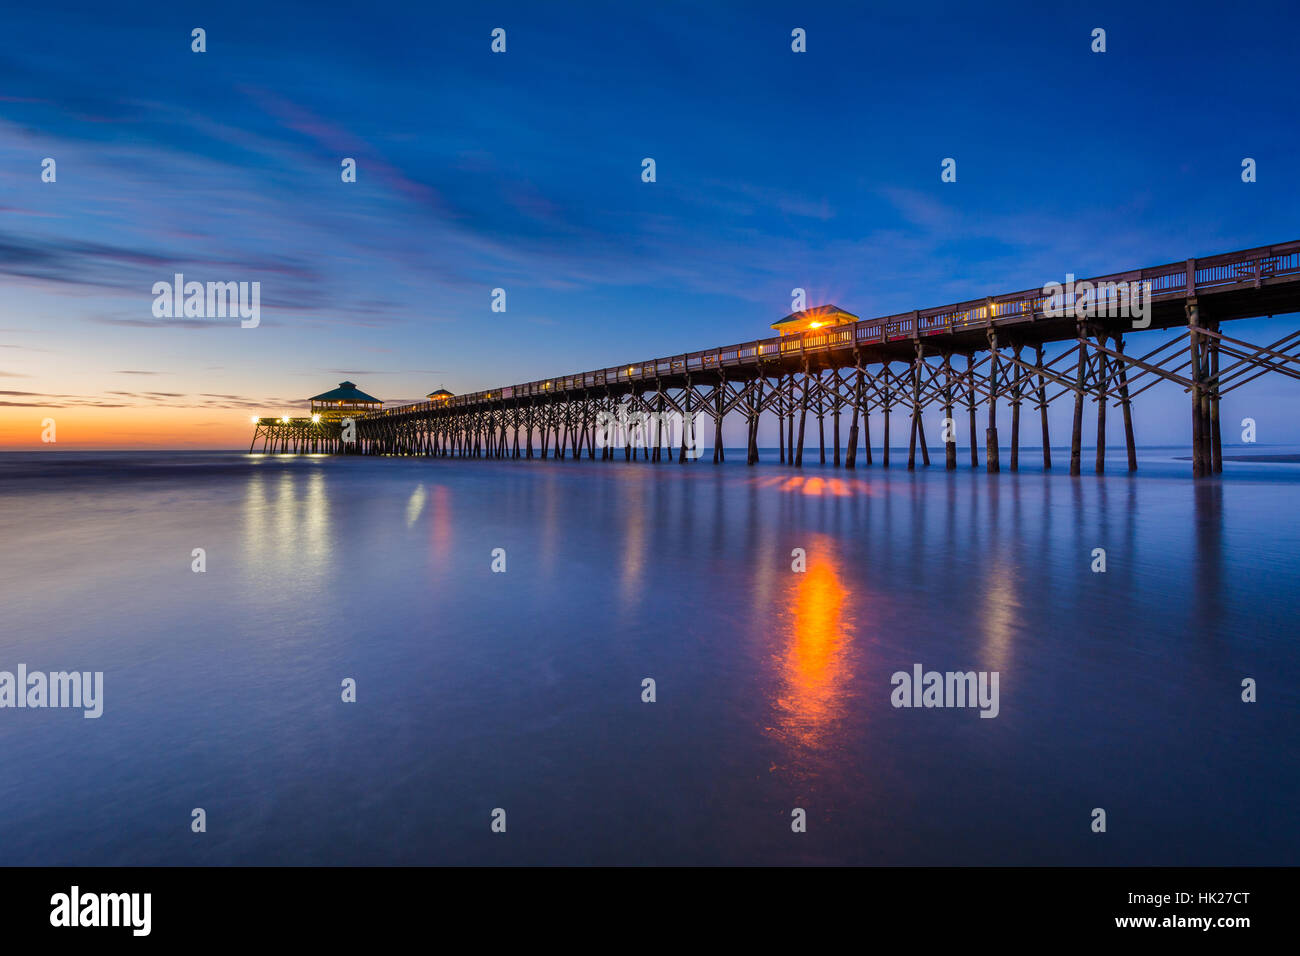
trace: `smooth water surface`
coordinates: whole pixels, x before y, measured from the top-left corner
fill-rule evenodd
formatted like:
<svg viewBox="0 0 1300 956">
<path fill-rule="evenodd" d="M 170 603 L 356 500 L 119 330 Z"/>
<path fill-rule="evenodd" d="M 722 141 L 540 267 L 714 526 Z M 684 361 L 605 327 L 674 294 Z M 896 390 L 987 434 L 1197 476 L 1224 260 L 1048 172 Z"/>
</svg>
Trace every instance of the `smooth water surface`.
<svg viewBox="0 0 1300 956">
<path fill-rule="evenodd" d="M 1169 454 L 1145 457 L 1138 477 L 970 471 L 861 467 L 856 471 L 728 464 L 556 462 L 57 453 L 0 456 L 0 669 L 104 671 L 104 716 L 86 720 L 78 710 L 0 709 L 0 864 L 852 863 L 875 864 L 1300 864 L 1297 598 L 1300 466 L 1228 463 L 1224 477 L 1196 484 Z M 999 711 L 891 707 L 892 673 L 924 669 L 999 672 Z M 1258 703 L 1241 702 L 1244 677 L 1258 681 Z M 493 808 L 507 810 L 507 833 L 490 832 Z M 190 832 L 194 807 L 207 810 L 207 833 Z M 807 833 L 791 833 L 792 809 L 806 809 Z M 1095 807 L 1108 813 L 1106 834 L 1089 829 Z M 341 701 L 343 679 L 356 679 L 357 702 Z M 206 549 L 206 572 L 191 571 L 193 548 Z M 657 702 L 642 702 L 642 679 L 655 679 Z M 805 549 L 807 571 L 792 572 L 793 549 Z M 505 549 L 506 573 L 491 571 L 495 548 Z M 1095 548 L 1106 549 L 1106 573 L 1093 573 Z"/>
</svg>

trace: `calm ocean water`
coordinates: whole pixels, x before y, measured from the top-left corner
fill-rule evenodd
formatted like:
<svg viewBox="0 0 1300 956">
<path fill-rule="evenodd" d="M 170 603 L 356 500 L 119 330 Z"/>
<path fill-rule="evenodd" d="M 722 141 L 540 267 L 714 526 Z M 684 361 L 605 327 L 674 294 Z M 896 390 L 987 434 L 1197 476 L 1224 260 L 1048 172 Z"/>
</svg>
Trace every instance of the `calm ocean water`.
<svg viewBox="0 0 1300 956">
<path fill-rule="evenodd" d="M 0 669 L 104 671 L 104 714 L 95 721 L 74 710 L 0 709 L 0 864 L 852 863 L 871 864 L 1300 864 L 1300 642 L 1298 628 L 1300 464 L 1229 463 L 1224 478 L 1194 485 L 1178 452 L 1146 451 L 1139 477 L 928 470 L 746 468 L 740 453 L 725 465 L 265 458 L 228 454 L 9 454 L 0 457 Z M 891 707 L 892 673 L 924 669 L 999 672 L 999 712 Z M 1240 701 L 1242 678 L 1258 681 L 1258 704 Z M 791 833 L 791 809 L 806 809 L 807 833 Z M 1090 832 L 1094 807 L 1107 810 L 1107 833 Z M 490 832 L 493 808 L 506 809 L 507 833 Z M 194 807 L 207 811 L 207 833 L 190 832 Z M 792 549 L 806 549 L 807 572 L 792 573 Z M 1091 572 L 1093 548 L 1106 549 L 1107 572 Z M 341 702 L 343 679 L 356 679 L 357 702 Z M 206 549 L 206 573 L 191 571 L 193 548 Z M 657 702 L 640 700 L 645 677 L 657 681 Z M 494 548 L 506 549 L 506 573 L 491 571 Z"/>
</svg>

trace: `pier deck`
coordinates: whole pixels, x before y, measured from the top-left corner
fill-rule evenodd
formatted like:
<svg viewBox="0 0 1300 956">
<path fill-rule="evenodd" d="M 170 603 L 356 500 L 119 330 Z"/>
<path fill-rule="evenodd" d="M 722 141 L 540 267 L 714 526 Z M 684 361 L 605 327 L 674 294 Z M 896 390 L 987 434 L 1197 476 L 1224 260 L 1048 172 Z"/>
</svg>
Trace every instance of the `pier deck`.
<svg viewBox="0 0 1300 956">
<path fill-rule="evenodd" d="M 355 441 L 338 447 L 352 453 L 476 457 L 615 457 L 607 423 L 618 420 L 622 456 L 671 461 L 678 438 L 665 436 L 665 420 L 676 415 L 683 423 L 678 460 L 691 460 L 701 419 L 714 427 L 713 461 L 722 461 L 722 424 L 729 414 L 747 421 L 749 463 L 758 461 L 758 423 L 764 414 L 779 421 L 779 461 L 802 466 L 809 412 L 818 421 L 820 457 L 826 462 L 826 419 L 832 420 L 832 464 L 855 467 L 860 449 L 874 463 L 866 415 L 883 412 L 882 464 L 889 465 L 890 413 L 908 414 L 908 468 L 931 463 L 922 412 L 933 404 L 943 408 L 945 466 L 957 467 L 955 408 L 966 412 L 972 466 L 979 464 L 977 409 L 988 411 L 983 443 L 987 470 L 1000 471 L 1002 454 L 996 419 L 999 400 L 1012 408 L 1009 468 L 1018 469 L 1022 405 L 1038 413 L 1044 467 L 1052 468 L 1047 408 L 1064 395 L 1074 401 L 1070 472 L 1080 473 L 1084 402 L 1097 405 L 1097 473 L 1105 468 L 1106 409 L 1121 409 L 1130 471 L 1137 467 L 1132 415 L 1133 399 L 1160 382 L 1171 382 L 1189 394 L 1193 435 L 1193 475 L 1204 476 L 1223 468 L 1218 416 L 1220 397 L 1270 371 L 1300 379 L 1300 330 L 1261 347 L 1223 333 L 1222 322 L 1300 311 L 1300 240 L 1080 280 L 1106 292 L 1076 315 L 1076 297 L 1042 287 L 841 325 L 454 396 L 450 399 L 383 408 L 357 417 Z M 1126 353 L 1127 340 L 1146 332 L 1179 328 L 1183 333 L 1140 356 Z M 1044 346 L 1069 342 L 1069 348 L 1045 361 Z M 840 442 L 843 417 L 849 417 L 847 443 Z M 1127 314 L 1147 298 L 1139 318 Z"/>
</svg>

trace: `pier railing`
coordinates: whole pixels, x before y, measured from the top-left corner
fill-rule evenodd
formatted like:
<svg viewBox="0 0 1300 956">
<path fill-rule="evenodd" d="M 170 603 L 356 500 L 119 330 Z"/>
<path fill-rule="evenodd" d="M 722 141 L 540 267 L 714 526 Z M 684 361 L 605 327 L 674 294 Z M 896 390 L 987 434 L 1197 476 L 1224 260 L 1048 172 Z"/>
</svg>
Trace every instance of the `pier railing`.
<svg viewBox="0 0 1300 956">
<path fill-rule="evenodd" d="M 1038 288 L 870 319 L 794 335 L 781 336 L 459 395 L 442 402 L 419 402 L 386 408 L 364 415 L 369 419 L 579 391 L 599 387 L 732 367 L 754 366 L 773 359 L 955 333 L 968 329 L 1036 322 L 1049 317 L 1047 309 L 1071 304 Z M 1153 303 L 1300 280 L 1300 241 L 1296 241 L 1084 279 L 1095 287 L 1113 283 L 1140 283 Z"/>
</svg>

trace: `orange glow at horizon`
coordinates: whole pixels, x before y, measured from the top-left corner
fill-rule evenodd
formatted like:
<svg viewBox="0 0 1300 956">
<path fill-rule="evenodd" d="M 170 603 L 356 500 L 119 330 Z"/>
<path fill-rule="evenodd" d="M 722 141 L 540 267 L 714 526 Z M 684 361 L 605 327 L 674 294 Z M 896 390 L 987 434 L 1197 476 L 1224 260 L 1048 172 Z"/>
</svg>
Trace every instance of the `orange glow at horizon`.
<svg viewBox="0 0 1300 956">
<path fill-rule="evenodd" d="M 162 407 L 0 407 L 0 451 L 48 451 L 89 449 L 224 449 L 247 450 L 254 429 L 246 409 L 233 410 Z M 46 419 L 54 420 L 54 442 L 42 441 Z M 269 408 L 262 414 L 268 417 L 278 417 L 286 412 L 278 408 Z"/>
</svg>

